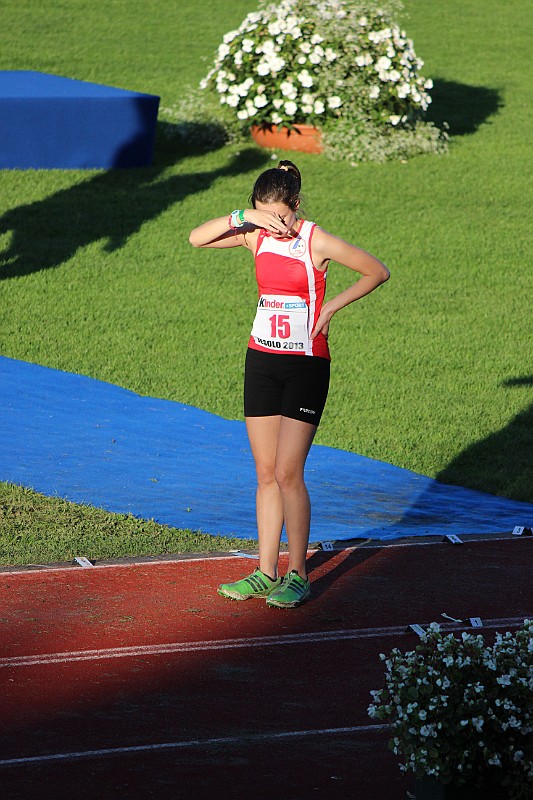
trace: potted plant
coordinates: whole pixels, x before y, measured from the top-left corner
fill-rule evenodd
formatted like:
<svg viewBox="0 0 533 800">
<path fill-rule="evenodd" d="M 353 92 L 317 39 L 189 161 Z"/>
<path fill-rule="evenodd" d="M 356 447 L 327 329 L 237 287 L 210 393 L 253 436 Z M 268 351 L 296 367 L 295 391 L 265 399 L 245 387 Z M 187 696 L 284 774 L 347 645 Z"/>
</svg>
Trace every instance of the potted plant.
<svg viewBox="0 0 533 800">
<path fill-rule="evenodd" d="M 446 135 L 420 119 L 431 102 L 432 81 L 420 75 L 422 62 L 415 53 L 413 43 L 394 20 L 390 11 L 370 2 L 362 3 L 355 0 L 282 0 L 278 5 L 262 0 L 257 11 L 248 14 L 239 27 L 225 34 L 212 68 L 199 86 L 216 94 L 223 109 L 237 124 L 250 129 L 256 141 L 272 146 L 266 134 L 273 133 L 279 136 L 274 146 L 280 146 L 279 134 L 285 135 L 284 147 L 299 147 L 306 135 L 317 153 L 324 147 L 333 158 L 378 159 L 379 153 L 405 155 L 406 141 L 426 151 L 444 149 Z M 399 2 L 388 4 L 399 8 Z M 391 146 L 392 139 L 400 144 Z"/>
<path fill-rule="evenodd" d="M 386 664 L 385 687 L 372 692 L 373 702 L 369 707 L 370 717 L 391 723 L 390 749 L 402 758 L 400 770 L 413 772 L 416 778 L 416 800 L 441 800 L 445 798 L 520 800 L 533 797 L 533 620 L 526 620 L 522 628 L 514 633 L 497 634 L 492 644 L 485 644 L 482 636 L 465 633 L 459 638 L 452 633 L 444 634 L 437 623 L 430 624 L 414 651 L 403 653 L 395 647 L 388 657 L 381 655 Z"/>
</svg>

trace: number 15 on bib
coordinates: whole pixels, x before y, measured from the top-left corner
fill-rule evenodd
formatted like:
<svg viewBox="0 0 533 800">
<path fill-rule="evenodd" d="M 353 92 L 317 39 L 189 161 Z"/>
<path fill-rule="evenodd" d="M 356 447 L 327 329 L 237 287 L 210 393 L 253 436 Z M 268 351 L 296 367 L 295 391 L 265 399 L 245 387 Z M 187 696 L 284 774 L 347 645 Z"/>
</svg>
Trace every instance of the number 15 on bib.
<svg viewBox="0 0 533 800">
<path fill-rule="evenodd" d="M 259 299 L 257 310 L 251 334 L 257 344 L 274 352 L 310 353 L 310 344 L 308 328 L 309 314 L 308 306 L 302 298 L 294 296 L 262 295 Z"/>
</svg>

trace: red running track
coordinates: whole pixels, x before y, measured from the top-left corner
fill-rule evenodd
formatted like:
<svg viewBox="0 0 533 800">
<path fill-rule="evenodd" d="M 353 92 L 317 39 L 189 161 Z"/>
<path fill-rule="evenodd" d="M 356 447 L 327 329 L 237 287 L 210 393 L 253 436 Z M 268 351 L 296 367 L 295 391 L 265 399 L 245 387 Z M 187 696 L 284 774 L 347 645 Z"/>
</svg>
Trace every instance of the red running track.
<svg viewBox="0 0 533 800">
<path fill-rule="evenodd" d="M 2 693 L 0 778 L 1 798 L 163 798 L 268 798 L 281 793 L 292 800 L 311 797 L 368 800 L 405 800 L 413 780 L 400 774 L 395 757 L 387 750 L 387 733 L 366 715 L 371 690 L 382 686 L 381 652 L 416 647 L 416 635 L 405 630 L 412 623 L 442 622 L 451 631 L 465 628 L 442 619 L 442 612 L 461 619 L 481 616 L 487 632 L 514 628 L 533 612 L 530 581 L 533 558 L 533 540 L 513 537 L 502 540 L 469 541 L 461 546 L 438 542 L 365 547 L 334 553 L 316 552 L 309 556 L 313 594 L 308 604 L 291 612 L 267 608 L 263 601 L 234 602 L 218 597 L 215 586 L 251 571 L 255 562 L 241 558 L 184 560 L 0 574 L 2 596 L 0 662 Z"/>
</svg>

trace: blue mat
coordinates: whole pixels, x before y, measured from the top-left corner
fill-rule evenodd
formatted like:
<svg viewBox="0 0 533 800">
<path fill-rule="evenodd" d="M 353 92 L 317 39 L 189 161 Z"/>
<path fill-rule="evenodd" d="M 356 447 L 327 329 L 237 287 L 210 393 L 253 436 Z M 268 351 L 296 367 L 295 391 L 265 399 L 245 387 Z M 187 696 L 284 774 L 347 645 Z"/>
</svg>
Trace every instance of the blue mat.
<svg viewBox="0 0 533 800">
<path fill-rule="evenodd" d="M 0 71 L 0 169 L 81 169 L 149 166 L 152 160 L 159 102 L 158 96 L 32 71 Z"/>
<path fill-rule="evenodd" d="M 41 493 L 158 521 L 173 526 L 215 534 L 255 538 L 255 473 L 243 422 L 226 420 L 196 408 L 174 402 L 139 396 L 122 388 L 86 377 L 0 357 L 0 406 L 2 434 L 0 457 L 0 480 L 27 486 Z M 533 522 L 533 506 L 454 486 L 448 486 L 416 473 L 337 449 L 314 445 L 309 456 L 306 477 L 313 504 L 312 541 L 359 538 L 388 539 L 425 535 L 501 533 Z"/>
</svg>

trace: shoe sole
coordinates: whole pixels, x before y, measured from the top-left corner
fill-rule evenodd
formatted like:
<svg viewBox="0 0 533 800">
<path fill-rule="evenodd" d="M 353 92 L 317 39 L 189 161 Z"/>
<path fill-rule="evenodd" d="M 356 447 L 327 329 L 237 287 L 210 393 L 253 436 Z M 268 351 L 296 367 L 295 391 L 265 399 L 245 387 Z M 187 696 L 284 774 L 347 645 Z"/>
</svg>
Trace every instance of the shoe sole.
<svg viewBox="0 0 533 800">
<path fill-rule="evenodd" d="M 242 595 L 238 593 L 233 594 L 229 592 L 224 592 L 217 589 L 217 593 L 221 596 L 230 599 L 238 601 L 244 601 L 255 598 L 260 599 L 264 599 L 269 596 L 266 594 L 258 594 Z"/>
<path fill-rule="evenodd" d="M 305 603 L 309 599 L 309 595 L 299 600 L 295 601 L 291 603 L 283 603 L 274 601 L 270 601 L 267 599 L 266 605 L 270 607 L 280 608 L 284 609 L 288 609 L 295 608 Z"/>
</svg>

